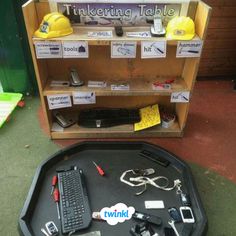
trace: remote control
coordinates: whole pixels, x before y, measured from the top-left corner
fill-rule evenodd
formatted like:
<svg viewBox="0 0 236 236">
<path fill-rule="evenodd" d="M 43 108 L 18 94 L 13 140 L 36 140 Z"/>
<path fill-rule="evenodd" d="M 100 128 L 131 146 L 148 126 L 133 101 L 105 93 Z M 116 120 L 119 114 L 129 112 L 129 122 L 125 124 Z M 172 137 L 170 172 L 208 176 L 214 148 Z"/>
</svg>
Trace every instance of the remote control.
<svg viewBox="0 0 236 236">
<path fill-rule="evenodd" d="M 156 216 L 143 213 L 139 212 L 136 211 L 132 216 L 135 220 L 136 219 L 144 221 L 160 226 L 162 223 L 162 219 L 160 217 Z"/>
<path fill-rule="evenodd" d="M 117 36 L 122 37 L 123 35 L 123 30 L 122 26 L 115 26 L 115 32 Z"/>
</svg>

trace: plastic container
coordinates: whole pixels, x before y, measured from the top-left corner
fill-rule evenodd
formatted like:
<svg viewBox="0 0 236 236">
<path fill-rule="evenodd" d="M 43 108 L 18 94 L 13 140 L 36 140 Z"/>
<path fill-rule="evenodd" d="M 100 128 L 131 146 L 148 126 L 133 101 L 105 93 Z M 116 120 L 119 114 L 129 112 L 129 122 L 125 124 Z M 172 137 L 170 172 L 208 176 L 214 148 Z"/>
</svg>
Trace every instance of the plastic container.
<svg viewBox="0 0 236 236">
<path fill-rule="evenodd" d="M 192 236 L 200 236 L 205 235 L 207 228 L 207 219 L 191 173 L 190 169 L 186 163 L 182 161 L 173 154 L 157 146 L 142 142 L 83 142 L 64 149 L 51 156 L 38 167 L 31 186 L 19 220 L 19 230 L 20 234 L 26 236 L 41 235 L 40 229 L 44 226 L 46 222 L 53 220 L 60 230 L 61 226 L 57 216 L 56 206 L 50 194 L 51 188 L 51 181 L 58 168 L 67 168 L 75 165 L 83 170 L 86 180 L 90 204 L 92 211 L 99 211 L 104 207 L 110 207 L 120 202 L 133 207 L 138 211 L 155 215 L 161 217 L 163 222 L 161 227 L 154 227 L 155 231 L 163 236 L 164 227 L 171 227 L 167 224 L 170 217 L 167 211 L 168 207 L 175 207 L 179 208 L 181 204 L 179 197 L 176 193 L 176 189 L 169 191 L 164 191 L 151 186 L 147 186 L 147 191 L 139 196 L 135 196 L 136 192 L 140 191 L 140 188 L 128 186 L 120 181 L 120 177 L 124 171 L 131 169 L 140 169 L 153 168 L 156 172 L 153 176 L 163 175 L 169 179 L 171 186 L 175 179 L 180 179 L 182 183 L 182 190 L 190 195 L 192 204 L 192 208 L 195 218 L 195 222 L 193 228 Z M 129 231 L 131 227 L 138 223 L 133 219 L 111 226 L 105 222 L 93 221 L 89 229 L 76 233 L 78 235 L 94 231 L 101 231 L 101 236 L 111 236 L 130 235 Z M 143 202 L 147 200 L 164 200 L 165 209 L 157 210 L 146 210 Z M 151 160 L 140 155 L 143 150 L 150 152 L 156 157 L 164 160 L 170 164 L 166 167 L 157 163 L 155 160 Z M 93 163 L 93 160 L 105 170 L 105 177 L 99 175 Z M 181 234 L 183 223 L 179 223 L 175 226 Z"/>
</svg>

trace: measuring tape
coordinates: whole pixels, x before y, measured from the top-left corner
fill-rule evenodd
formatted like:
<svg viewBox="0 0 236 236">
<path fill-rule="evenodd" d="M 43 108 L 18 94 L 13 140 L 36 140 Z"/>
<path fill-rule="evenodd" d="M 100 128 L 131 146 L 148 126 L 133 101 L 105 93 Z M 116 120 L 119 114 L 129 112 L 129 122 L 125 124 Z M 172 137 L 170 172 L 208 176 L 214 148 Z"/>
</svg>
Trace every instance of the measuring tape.
<svg viewBox="0 0 236 236">
<path fill-rule="evenodd" d="M 176 115 L 172 113 L 162 112 L 161 115 L 161 124 L 163 128 L 168 128 L 172 126 L 174 124 L 176 116 L 174 116 Z"/>
</svg>

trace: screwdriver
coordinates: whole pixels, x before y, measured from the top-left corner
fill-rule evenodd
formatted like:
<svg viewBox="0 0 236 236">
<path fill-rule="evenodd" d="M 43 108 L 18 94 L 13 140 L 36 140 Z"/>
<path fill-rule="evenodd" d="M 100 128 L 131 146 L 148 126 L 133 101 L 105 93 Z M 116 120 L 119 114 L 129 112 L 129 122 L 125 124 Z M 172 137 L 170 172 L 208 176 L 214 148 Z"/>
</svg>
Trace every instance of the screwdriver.
<svg viewBox="0 0 236 236">
<path fill-rule="evenodd" d="M 97 169 L 99 174 L 102 176 L 106 175 L 105 174 L 102 168 L 99 166 L 93 161 L 93 163 Z"/>
<path fill-rule="evenodd" d="M 53 190 L 54 190 L 58 180 L 58 178 L 55 174 L 55 177 L 54 175 L 52 179 L 52 183 L 51 186 L 52 184 L 51 195 L 53 194 Z"/>
<path fill-rule="evenodd" d="M 58 219 L 60 220 L 59 203 L 59 192 L 58 188 L 55 188 L 54 192 L 53 193 L 53 197 L 55 204 L 56 202 L 57 209 Z"/>
</svg>

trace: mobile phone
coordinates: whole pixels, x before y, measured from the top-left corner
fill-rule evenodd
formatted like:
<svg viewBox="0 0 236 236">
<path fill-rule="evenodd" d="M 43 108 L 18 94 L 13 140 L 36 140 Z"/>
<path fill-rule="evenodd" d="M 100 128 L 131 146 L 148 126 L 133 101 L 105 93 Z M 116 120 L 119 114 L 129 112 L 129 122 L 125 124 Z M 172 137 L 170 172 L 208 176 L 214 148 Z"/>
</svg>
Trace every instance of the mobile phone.
<svg viewBox="0 0 236 236">
<path fill-rule="evenodd" d="M 130 229 L 130 233 L 134 236 L 158 236 L 158 235 L 149 224 L 148 222 L 143 222 L 139 224 L 137 224 Z"/>
<path fill-rule="evenodd" d="M 71 82 L 71 86 L 80 86 L 84 85 L 84 82 L 81 80 L 80 80 L 77 70 L 75 68 L 71 68 L 70 72 L 71 76 L 70 74 L 71 78 L 70 76 Z"/>
<path fill-rule="evenodd" d="M 49 221 L 51 222 L 47 222 L 45 225 L 46 228 L 50 236 L 57 236 L 59 233 L 58 229 L 53 221 Z"/>
<path fill-rule="evenodd" d="M 159 37 L 164 36 L 166 32 L 166 31 L 162 24 L 162 20 L 161 17 L 155 17 L 153 21 L 154 24 L 151 27 L 151 32 L 152 36 Z"/>
<path fill-rule="evenodd" d="M 122 26 L 115 26 L 115 32 L 117 36 L 122 37 L 123 35 L 123 31 Z"/>
<path fill-rule="evenodd" d="M 194 223 L 195 221 L 192 210 L 190 207 L 186 206 L 183 206 L 179 208 L 182 219 L 184 223 Z"/>
<path fill-rule="evenodd" d="M 136 219 L 149 222 L 150 223 L 160 226 L 162 223 L 162 219 L 160 217 L 156 216 L 143 213 L 136 211 L 135 212 L 132 216 L 135 220 Z"/>
<path fill-rule="evenodd" d="M 154 18 L 154 27 L 155 31 L 160 32 L 163 30 L 162 21 L 160 17 L 156 17 L 158 18 Z"/>
<path fill-rule="evenodd" d="M 54 111 L 53 114 L 54 118 L 55 116 L 56 121 L 61 127 L 66 128 L 73 125 L 74 123 L 75 125 L 75 120 L 66 118 L 58 111 Z"/>
<path fill-rule="evenodd" d="M 177 223 L 182 222 L 182 218 L 178 210 L 174 207 L 170 207 L 169 209 L 168 207 L 168 211 L 171 218 Z"/>
</svg>

